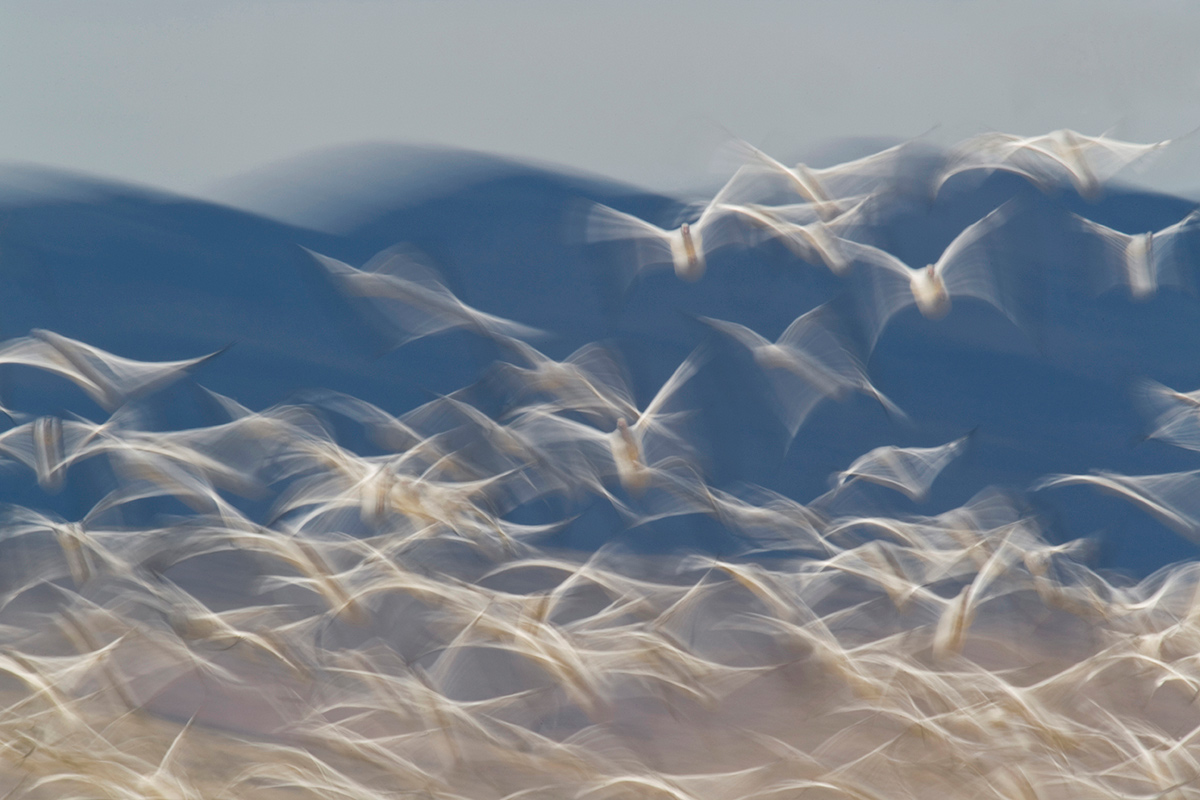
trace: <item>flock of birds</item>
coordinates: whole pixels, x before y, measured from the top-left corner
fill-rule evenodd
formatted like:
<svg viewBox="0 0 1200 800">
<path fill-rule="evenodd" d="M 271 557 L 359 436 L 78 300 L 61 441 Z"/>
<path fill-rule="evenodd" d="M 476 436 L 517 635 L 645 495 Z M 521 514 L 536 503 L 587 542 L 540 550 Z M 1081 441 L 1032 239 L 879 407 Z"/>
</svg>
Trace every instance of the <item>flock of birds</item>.
<svg viewBox="0 0 1200 800">
<path fill-rule="evenodd" d="M 0 365 L 12 379 L 37 369 L 74 383 L 109 416 L 33 416 L 9 407 L 0 455 L 49 493 L 67 491 L 85 466 L 104 475 L 105 491 L 81 520 L 9 505 L 0 524 L 0 788 L 10 798 L 592 798 L 735 799 L 960 797 L 1176 799 L 1200 794 L 1200 568 L 1180 562 L 1136 584 L 1088 568 L 1089 540 L 1052 544 L 1020 496 L 986 488 L 964 506 L 934 516 L 861 514 L 858 494 L 868 482 L 919 500 L 970 444 L 970 433 L 938 447 L 876 447 L 831 477 L 829 492 L 805 503 L 755 486 L 711 486 L 696 452 L 684 390 L 712 356 L 700 345 L 644 405 L 615 352 L 595 342 L 558 361 L 533 346 L 544 332 L 464 304 L 420 255 L 401 245 L 358 268 L 314 251 L 310 256 L 339 290 L 402 343 L 460 328 L 494 341 L 506 355 L 481 380 L 503 403 L 486 411 L 473 386 L 398 414 L 333 390 L 314 391 L 262 411 L 204 390 L 221 422 L 201 428 L 161 430 L 150 400 L 171 383 L 199 378 L 216 353 L 178 362 L 137 362 L 43 329 L 0 345 Z M 588 213 L 587 238 L 628 244 L 637 269 L 669 265 L 681 279 L 699 281 L 713 249 L 777 238 L 807 264 L 845 278 L 856 302 L 808 309 L 775 342 L 732 321 L 702 321 L 750 353 L 790 438 L 819 403 L 861 392 L 901 419 L 905 412 L 873 386 L 865 364 L 892 317 L 911 306 L 936 320 L 962 295 L 992 304 L 1019 325 L 1025 318 L 989 259 L 1014 212 L 1009 202 L 967 227 L 932 265 L 912 267 L 870 241 L 896 191 L 913 191 L 906 144 L 832 168 L 789 167 L 740 142 L 744 165 L 696 217 L 669 231 L 599 204 Z M 931 199 L 959 173 L 1016 172 L 1043 190 L 1095 198 L 1118 170 L 1159 148 L 1061 131 L 1031 139 L 991 133 L 961 144 L 915 190 Z M 584 554 L 543 545 L 583 508 L 608 503 L 629 529 L 667 517 L 710 516 L 746 544 L 735 556 L 632 554 L 612 545 Z M 1196 213 L 1161 231 L 1127 235 L 1079 217 L 1079 231 L 1102 242 L 1095 290 L 1121 283 L 1135 299 L 1180 281 L 1195 259 Z M 1048 475 L 1033 491 L 1080 482 L 1123 496 L 1184 536 L 1198 537 L 1200 472 L 1147 475 Z M 1144 385 L 1154 438 L 1200 451 L 1200 394 Z M 549 522 L 530 523 L 529 508 L 561 512 Z"/>
</svg>

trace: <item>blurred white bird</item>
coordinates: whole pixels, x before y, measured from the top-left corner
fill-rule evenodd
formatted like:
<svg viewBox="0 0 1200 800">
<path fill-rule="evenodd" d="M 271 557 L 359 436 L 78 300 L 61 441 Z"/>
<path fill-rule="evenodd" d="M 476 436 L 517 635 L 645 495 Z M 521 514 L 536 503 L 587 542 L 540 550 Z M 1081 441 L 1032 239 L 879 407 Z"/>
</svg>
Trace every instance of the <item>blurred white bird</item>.
<svg viewBox="0 0 1200 800">
<path fill-rule="evenodd" d="M 923 448 L 915 447 L 905 448 L 890 446 L 876 448 L 855 460 L 846 470 L 836 474 L 835 483 L 838 488 L 855 479 L 867 481 L 899 491 L 915 501 L 926 500 L 930 488 L 942 470 L 965 450 L 969 435 L 943 445 Z"/>
<path fill-rule="evenodd" d="M 749 143 L 734 139 L 729 146 L 752 168 L 783 178 L 791 190 L 813 205 L 821 219 L 828 222 L 838 216 L 842 210 L 837 201 L 853 195 L 869 194 L 885 188 L 896 173 L 899 161 L 910 142 L 905 142 L 867 156 L 824 168 L 812 168 L 802 163 L 789 167 Z"/>
<path fill-rule="evenodd" d="M 862 198 L 853 198 L 858 202 L 828 221 L 817 219 L 802 223 L 793 221 L 796 207 L 774 207 L 755 205 L 728 205 L 727 209 L 751 223 L 768 237 L 779 240 L 801 259 L 812 264 L 822 263 L 838 276 L 844 274 L 851 264 L 841 246 L 841 241 L 865 225 L 864 208 L 871 196 Z M 813 207 L 805 205 L 798 208 L 802 211 Z"/>
<path fill-rule="evenodd" d="M 1002 170 L 1022 175 L 1046 192 L 1052 192 L 1066 179 L 1083 198 L 1095 201 L 1102 193 L 1104 183 L 1127 166 L 1167 146 L 1172 139 L 1149 144 L 1138 144 L 1121 141 L 1104 136 L 1089 136 L 1067 129 L 1061 129 L 1040 136 L 1024 137 L 996 132 L 985 133 L 967 140 L 954 149 L 944 170 L 936 181 L 934 196 L 953 175 L 972 170 Z"/>
<path fill-rule="evenodd" d="M 966 228 L 952 241 L 935 263 L 916 270 L 888 252 L 870 245 L 842 240 L 842 251 L 857 261 L 874 268 L 870 272 L 869 302 L 864 310 L 869 342 L 872 347 L 892 316 L 914 303 L 927 319 L 940 319 L 950 312 L 952 297 L 964 295 L 977 298 L 993 305 L 1020 326 L 1017 306 L 1002 288 L 1003 284 L 989 255 L 991 243 L 988 238 L 1011 218 L 1013 208 L 1010 200 Z"/>
<path fill-rule="evenodd" d="M 1124 498 L 1141 508 L 1181 535 L 1195 542 L 1200 542 L 1200 470 L 1150 475 L 1127 475 L 1097 470 L 1085 475 L 1050 475 L 1036 482 L 1030 489 L 1034 490 L 1075 485 L 1093 485 L 1108 493 Z"/>
<path fill-rule="evenodd" d="M 505 388 L 524 401 L 532 395 L 548 395 L 564 408 L 613 423 L 616 417 L 636 412 L 636 407 L 628 389 L 628 377 L 612 351 L 601 344 L 591 343 L 583 346 L 561 361 L 556 361 L 525 342 L 512 340 L 508 345 L 527 366 L 504 362 L 497 364 L 497 371 L 506 384 Z"/>
<path fill-rule="evenodd" d="M 771 385 L 778 415 L 789 433 L 789 443 L 814 407 L 825 398 L 841 400 L 850 392 L 857 391 L 874 398 L 892 415 L 903 419 L 906 415 L 871 383 L 861 362 L 848 347 L 848 342 L 836 333 L 830 324 L 831 310 L 827 304 L 810 311 L 795 319 L 774 343 L 741 324 L 701 317 L 704 322 L 747 348 Z"/>
<path fill-rule="evenodd" d="M 945 605 L 935 627 L 932 648 L 933 655 L 939 659 L 946 659 L 961 653 L 969 631 L 980 605 L 988 599 L 987 590 L 1019 557 L 1018 548 L 1010 544 L 1008 537 L 1001 534 L 1003 538 L 970 583 L 961 590 L 957 596 Z"/>
<path fill-rule="evenodd" d="M 24 423 L 0 434 L 0 453 L 22 463 L 35 472 L 39 486 L 48 491 L 56 491 L 61 488 L 66 471 L 73 464 L 101 452 L 101 448 L 94 443 L 104 426 L 81 420 L 64 420 L 57 417 L 47 416 Z"/>
<path fill-rule="evenodd" d="M 1200 451 L 1200 390 L 1182 393 L 1151 380 L 1144 380 L 1138 388 L 1137 393 L 1146 412 L 1154 417 L 1153 429 L 1145 438 L 1155 438 L 1185 449 Z"/>
<path fill-rule="evenodd" d="M 459 328 L 467 328 L 485 337 L 502 341 L 534 338 L 546 335 L 541 330 L 478 310 L 464 303 L 446 287 L 440 275 L 430 266 L 422 262 L 421 255 L 406 245 L 397 245 L 379 252 L 359 270 L 333 258 L 303 248 L 327 274 L 338 289 L 347 296 L 368 298 L 375 312 L 382 317 L 383 332 L 395 339 L 394 346 L 399 346 L 423 337 Z"/>
<path fill-rule="evenodd" d="M 696 373 L 708 354 L 698 349 L 690 354 L 677 368 L 642 411 L 636 413 L 632 425 L 623 417 L 617 420 L 617 428 L 609 437 L 610 452 L 620 481 L 625 487 L 639 490 L 645 486 L 649 477 L 649 468 L 654 462 L 648 461 L 646 444 L 647 436 L 653 434 L 678 440 L 678 435 L 664 426 L 660 418 L 664 416 L 666 404 Z"/>
<path fill-rule="evenodd" d="M 735 202 L 747 185 L 745 170 L 739 170 L 703 208 L 698 218 L 669 231 L 636 217 L 600 204 L 593 205 L 588 216 L 587 240 L 594 241 L 629 240 L 635 245 L 636 271 L 660 265 L 671 265 L 679 278 L 693 282 L 702 278 L 707 268 L 706 257 L 712 251 L 740 241 L 740 232 L 726 205 Z"/>
<path fill-rule="evenodd" d="M 617 417 L 615 430 L 606 432 L 556 413 L 561 410 L 552 404 L 527 408 L 510 426 L 523 436 L 553 448 L 556 444 L 567 443 L 582 446 L 585 460 L 604 475 L 615 474 L 626 491 L 641 492 L 664 462 L 678 463 L 691 449 L 670 423 L 679 418 L 679 412 L 667 412 L 666 407 L 683 385 L 695 375 L 707 356 L 703 349 L 696 349 L 682 362 L 642 411 L 632 408 L 628 415 L 622 414 Z M 578 474 L 582 481 L 587 475 Z"/>
<path fill-rule="evenodd" d="M 1195 210 L 1179 221 L 1158 231 L 1133 234 L 1124 233 L 1076 215 L 1072 215 L 1085 232 L 1101 244 L 1101 258 L 1093 273 L 1097 292 L 1101 293 L 1117 285 L 1126 285 L 1135 301 L 1151 297 L 1162 284 L 1186 289 L 1190 282 L 1185 270 L 1193 262 L 1180 250 L 1186 236 L 1196 231 L 1200 220 L 1200 210 Z"/>
<path fill-rule="evenodd" d="M 66 571 L 78 587 L 84 586 L 101 568 L 115 575 L 125 575 L 133 569 L 120 555 L 109 550 L 93 535 L 95 518 L 99 515 L 94 508 L 80 521 L 69 521 L 50 511 L 43 512 L 19 506 L 0 506 L 0 542 L 27 536 L 49 536 L 57 545 L 65 562 Z M 39 579 L 48 580 L 59 577 L 58 567 L 45 564 L 41 570 L 31 570 L 32 574 L 40 572 Z M 49 554 L 39 549 L 30 554 L 45 558 Z"/>
<path fill-rule="evenodd" d="M 29 336 L 11 340 L 0 345 L 0 364 L 19 364 L 51 372 L 72 381 L 87 393 L 98 405 L 110 412 L 131 399 L 152 393 L 183 377 L 190 371 L 224 352 L 228 347 L 201 357 L 180 361 L 158 362 L 143 362 L 114 355 L 98 348 L 47 330 L 34 329 Z"/>
</svg>

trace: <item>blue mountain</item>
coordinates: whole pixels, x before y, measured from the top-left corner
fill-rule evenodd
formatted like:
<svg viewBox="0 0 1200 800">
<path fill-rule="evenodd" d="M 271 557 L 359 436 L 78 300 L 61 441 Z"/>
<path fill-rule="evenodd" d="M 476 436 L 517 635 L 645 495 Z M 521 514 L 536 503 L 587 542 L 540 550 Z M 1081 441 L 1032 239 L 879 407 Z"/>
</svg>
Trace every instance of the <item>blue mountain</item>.
<svg viewBox="0 0 1200 800">
<path fill-rule="evenodd" d="M 591 341 L 606 341 L 620 353 L 644 403 L 691 351 L 705 346 L 708 361 L 684 392 L 709 482 L 720 487 L 747 481 L 807 502 L 829 489 L 829 477 L 875 446 L 936 446 L 975 430 L 968 455 L 946 469 L 927 500 L 917 504 L 879 487 L 865 487 L 862 502 L 895 513 L 934 514 L 962 504 L 988 486 L 1021 494 L 1058 539 L 1098 536 L 1097 566 L 1140 575 L 1197 553 L 1195 545 L 1128 503 L 1086 487 L 1026 491 L 1042 475 L 1099 469 L 1132 475 L 1200 468 L 1200 455 L 1150 439 L 1134 388 L 1145 377 L 1184 391 L 1200 387 L 1200 302 L 1189 292 L 1167 287 L 1143 302 L 1118 289 L 1096 296 L 1085 289 L 1092 252 L 1072 226 L 1069 211 L 1129 232 L 1157 230 L 1185 216 L 1194 205 L 1181 199 L 1113 187 L 1100 202 L 1088 203 L 1068 192 L 1050 198 L 1012 174 L 949 183 L 935 200 L 915 195 L 900 203 L 874 227 L 880 244 L 913 266 L 933 262 L 959 231 L 1010 198 L 1017 208 L 1000 255 L 1024 302 L 1022 328 L 982 301 L 956 300 L 944 320 L 928 320 L 912 307 L 891 320 L 865 365 L 875 385 L 909 415 L 899 421 L 865 395 L 821 403 L 791 443 L 773 414 L 762 377 L 745 353 L 697 320 L 700 316 L 738 322 L 773 340 L 798 315 L 828 301 L 855 316 L 856 287 L 772 242 L 714 253 L 703 281 L 686 284 L 664 269 L 631 281 L 618 246 L 585 244 L 582 222 L 589 204 L 597 201 L 665 226 L 688 212 L 680 201 L 593 178 L 471 154 L 442 153 L 421 171 L 420 192 L 404 191 L 404 172 L 379 154 L 378 173 L 389 175 L 396 200 L 375 184 L 356 199 L 351 185 L 323 198 L 326 187 L 293 183 L 278 191 L 313 194 L 311 208 L 356 209 L 336 226 L 290 224 L 229 207 L 136 187 L 44 171 L 37 191 L 0 191 L 0 333 L 6 340 L 45 328 L 127 357 L 148 360 L 183 359 L 233 346 L 153 401 L 162 425 L 204 424 L 216 412 L 196 383 L 258 409 L 320 387 L 345 392 L 397 413 L 468 385 L 487 403 L 489 366 L 507 355 L 494 343 L 460 330 L 394 347 L 329 282 L 304 248 L 359 266 L 383 249 L 404 241 L 429 255 L 456 296 L 473 306 L 553 333 L 537 345 L 558 359 Z M 722 553 L 736 542 L 707 517 L 679 517 L 626 531 L 612 509 L 596 502 L 587 508 L 519 508 L 520 518 L 545 522 L 567 512 L 580 515 L 552 543 L 590 549 L 614 539 L 651 550 L 688 548 Z M 74 386 L 26 367 L 0 367 L 1 402 L 33 413 L 76 413 L 98 421 L 105 413 Z M 0 478 L 0 499 L 82 515 L 100 488 L 49 496 L 16 471 Z"/>
</svg>

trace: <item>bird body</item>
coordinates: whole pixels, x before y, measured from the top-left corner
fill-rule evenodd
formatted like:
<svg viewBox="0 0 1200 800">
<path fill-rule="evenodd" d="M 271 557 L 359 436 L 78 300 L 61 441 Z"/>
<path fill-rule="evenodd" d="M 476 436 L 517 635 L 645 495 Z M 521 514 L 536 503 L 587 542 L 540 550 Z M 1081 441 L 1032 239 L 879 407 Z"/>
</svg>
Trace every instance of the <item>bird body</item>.
<svg viewBox="0 0 1200 800">
<path fill-rule="evenodd" d="M 935 265 L 929 265 L 921 269 L 912 271 L 909 275 L 910 286 L 915 303 L 922 314 L 929 319 L 940 319 L 947 315 L 950 309 L 950 295 L 943 276 Z"/>
</svg>

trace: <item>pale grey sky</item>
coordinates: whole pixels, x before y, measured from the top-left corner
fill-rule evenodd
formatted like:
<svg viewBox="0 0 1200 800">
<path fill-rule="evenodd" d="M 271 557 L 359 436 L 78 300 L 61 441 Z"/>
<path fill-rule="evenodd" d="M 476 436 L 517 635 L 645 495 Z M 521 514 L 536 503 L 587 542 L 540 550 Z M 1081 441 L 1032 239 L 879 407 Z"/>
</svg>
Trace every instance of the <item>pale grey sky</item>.
<svg viewBox="0 0 1200 800">
<path fill-rule="evenodd" d="M 522 0 L 376 2 L 372 0 L 109 0 L 0 0 L 0 158 L 67 167 L 200 195 L 228 176 L 313 149 L 361 141 L 389 141 L 457 146 L 563 164 L 662 190 L 705 183 L 723 128 L 783 156 L 798 156 L 835 137 L 880 135 L 912 136 L 940 124 L 934 135 L 945 142 L 989 128 L 1031 135 L 1066 126 L 1093 134 L 1113 128 L 1125 138 L 1149 142 L 1200 127 L 1200 4 L 1183 0 L 889 0 L 693 2 Z M 1146 172 L 1146 179 L 1170 189 L 1200 189 L 1200 136 L 1194 136 Z"/>
</svg>

